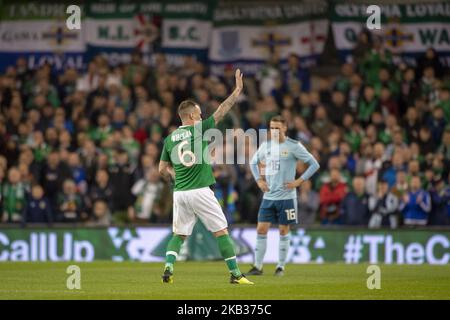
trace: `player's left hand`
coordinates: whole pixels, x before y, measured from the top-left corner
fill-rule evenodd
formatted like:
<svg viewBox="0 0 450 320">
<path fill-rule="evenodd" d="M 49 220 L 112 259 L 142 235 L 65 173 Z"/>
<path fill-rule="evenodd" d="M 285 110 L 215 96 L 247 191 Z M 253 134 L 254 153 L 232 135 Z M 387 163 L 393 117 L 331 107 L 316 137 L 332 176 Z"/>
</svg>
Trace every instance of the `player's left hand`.
<svg viewBox="0 0 450 320">
<path fill-rule="evenodd" d="M 240 70 L 241 69 L 237 69 L 235 73 L 236 87 L 237 90 L 241 91 L 243 88 L 243 75 Z"/>
<path fill-rule="evenodd" d="M 284 185 L 286 189 L 294 189 L 300 186 L 302 181 L 299 180 L 295 180 L 290 182 L 285 183 L 285 185 Z"/>
</svg>

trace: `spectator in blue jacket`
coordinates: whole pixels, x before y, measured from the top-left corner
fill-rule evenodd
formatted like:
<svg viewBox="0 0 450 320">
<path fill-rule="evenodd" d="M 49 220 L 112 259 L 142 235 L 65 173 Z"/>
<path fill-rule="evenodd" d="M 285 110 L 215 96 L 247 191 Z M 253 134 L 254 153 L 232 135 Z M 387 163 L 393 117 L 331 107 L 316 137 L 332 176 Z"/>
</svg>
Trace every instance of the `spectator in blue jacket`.
<svg viewBox="0 0 450 320">
<path fill-rule="evenodd" d="M 283 82 L 285 89 L 288 93 L 296 85 L 300 86 L 301 92 L 309 92 L 311 88 L 310 77 L 309 71 L 301 67 L 299 58 L 295 53 L 291 53 L 287 60 L 287 69 L 284 73 L 284 77 Z"/>
<path fill-rule="evenodd" d="M 449 219 L 448 210 L 450 202 L 450 186 L 446 186 L 443 178 L 439 177 L 433 181 L 433 186 L 430 191 L 430 195 L 432 204 L 432 209 L 429 215 L 429 225 L 449 225 Z"/>
<path fill-rule="evenodd" d="M 74 152 L 69 154 L 68 162 L 69 168 L 72 174 L 72 177 L 75 182 L 77 189 L 80 194 L 85 194 L 87 191 L 88 187 L 87 180 L 87 176 L 85 168 L 82 165 L 78 154 Z"/>
<path fill-rule="evenodd" d="M 400 205 L 400 210 L 402 211 L 405 225 L 426 225 L 428 220 L 428 215 L 431 210 L 431 201 L 430 194 L 426 191 L 421 188 L 421 181 L 420 177 L 416 175 L 411 178 L 410 185 L 410 191 L 404 195 L 403 199 Z"/>
<path fill-rule="evenodd" d="M 27 223 L 46 223 L 51 224 L 53 220 L 53 217 L 50 203 L 48 199 L 44 195 L 44 191 L 41 185 L 37 185 L 32 186 L 31 193 L 29 196 L 26 206 L 24 207 L 22 223 L 24 226 Z"/>
<path fill-rule="evenodd" d="M 341 205 L 341 212 L 343 219 L 345 225 L 367 225 L 370 215 L 368 204 L 369 202 L 369 195 L 365 191 L 365 177 L 357 176 L 352 180 L 353 190 L 346 195 Z"/>
<path fill-rule="evenodd" d="M 384 180 L 388 182 L 390 188 L 392 188 L 396 183 L 396 176 L 399 171 L 401 171 L 405 170 L 404 157 L 402 151 L 398 151 L 393 154 L 392 161 L 388 161 L 383 164 L 385 168 L 383 171 L 382 176 L 382 180 Z"/>
</svg>

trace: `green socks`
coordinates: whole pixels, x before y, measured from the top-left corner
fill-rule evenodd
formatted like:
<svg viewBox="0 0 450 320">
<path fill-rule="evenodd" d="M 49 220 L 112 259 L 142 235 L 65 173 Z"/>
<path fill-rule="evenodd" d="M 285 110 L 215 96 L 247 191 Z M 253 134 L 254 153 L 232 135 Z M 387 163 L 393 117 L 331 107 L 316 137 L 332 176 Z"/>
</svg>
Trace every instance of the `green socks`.
<svg viewBox="0 0 450 320">
<path fill-rule="evenodd" d="M 221 254 L 225 261 L 230 272 L 233 276 L 238 277 L 242 274 L 237 264 L 235 251 L 233 242 L 230 236 L 228 235 L 223 235 L 216 238 Z M 173 274 L 173 267 L 179 252 L 184 241 L 180 236 L 174 234 L 170 240 L 167 247 L 166 254 L 166 258 L 165 269 L 169 269 Z"/>
<path fill-rule="evenodd" d="M 223 235 L 216 238 L 221 254 L 225 261 L 230 272 L 233 276 L 238 277 L 242 274 L 241 273 L 237 264 L 235 251 L 233 242 L 231 238 L 228 234 L 224 235 Z"/>
<path fill-rule="evenodd" d="M 173 265 L 175 262 L 182 245 L 184 241 L 180 236 L 174 234 L 170 240 L 167 247 L 166 254 L 166 260 L 165 269 L 169 269 L 173 274 Z"/>
</svg>

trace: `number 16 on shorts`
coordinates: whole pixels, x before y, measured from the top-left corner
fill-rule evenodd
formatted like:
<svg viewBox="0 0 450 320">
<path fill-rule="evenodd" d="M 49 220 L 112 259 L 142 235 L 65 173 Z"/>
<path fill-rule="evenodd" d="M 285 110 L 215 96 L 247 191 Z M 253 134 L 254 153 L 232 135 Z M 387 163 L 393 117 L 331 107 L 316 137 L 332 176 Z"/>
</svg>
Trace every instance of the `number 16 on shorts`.
<svg viewBox="0 0 450 320">
<path fill-rule="evenodd" d="M 296 210 L 294 209 L 286 209 L 285 211 L 287 220 L 296 220 Z"/>
</svg>

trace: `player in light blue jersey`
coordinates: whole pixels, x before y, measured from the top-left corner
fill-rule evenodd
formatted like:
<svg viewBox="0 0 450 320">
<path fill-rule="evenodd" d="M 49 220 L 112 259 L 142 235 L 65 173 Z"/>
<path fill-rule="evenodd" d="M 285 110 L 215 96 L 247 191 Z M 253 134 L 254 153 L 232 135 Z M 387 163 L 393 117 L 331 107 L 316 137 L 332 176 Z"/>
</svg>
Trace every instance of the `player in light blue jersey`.
<svg viewBox="0 0 450 320">
<path fill-rule="evenodd" d="M 267 245 L 267 234 L 271 224 L 278 224 L 280 233 L 279 250 L 279 259 L 275 274 L 279 276 L 283 275 L 290 243 L 290 225 L 297 223 L 297 187 L 300 187 L 304 180 L 308 180 L 319 168 L 319 164 L 301 143 L 286 136 L 287 127 L 284 119 L 280 116 L 275 116 L 270 119 L 270 140 L 262 144 L 252 158 L 250 165 L 252 173 L 259 187 L 265 193 L 258 213 L 257 238 L 255 253 L 255 264 L 247 274 L 256 275 L 262 275 L 263 261 Z M 295 179 L 298 160 L 308 164 L 308 168 L 299 178 Z"/>
</svg>

